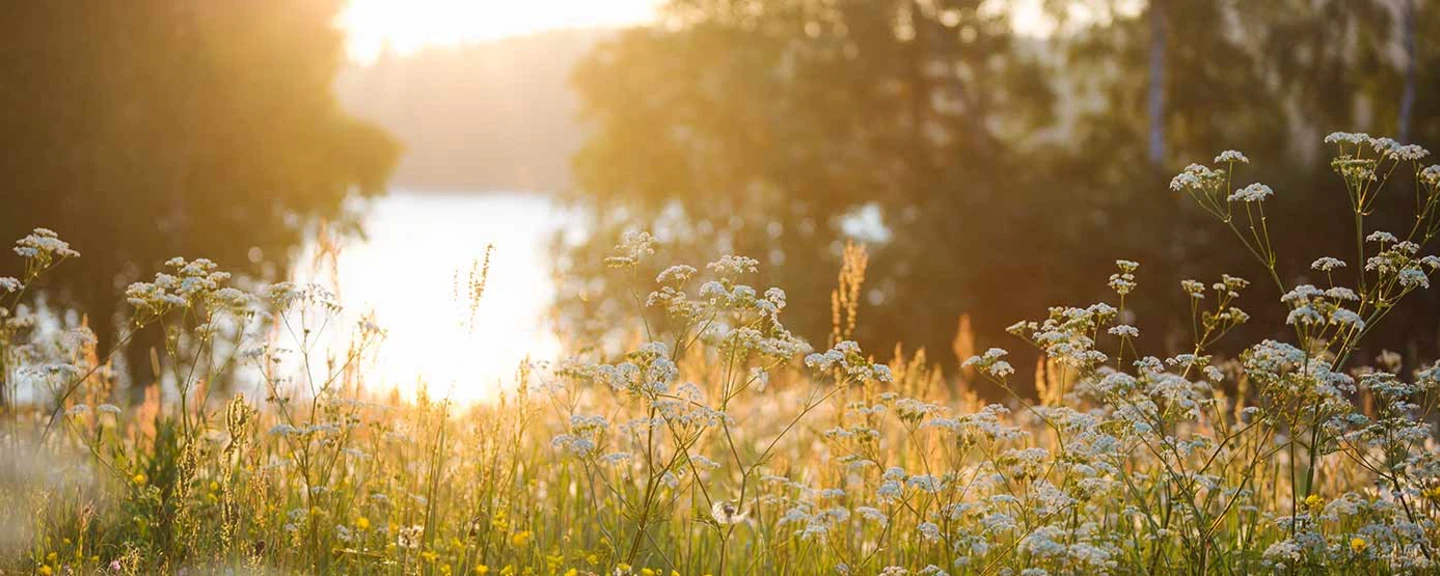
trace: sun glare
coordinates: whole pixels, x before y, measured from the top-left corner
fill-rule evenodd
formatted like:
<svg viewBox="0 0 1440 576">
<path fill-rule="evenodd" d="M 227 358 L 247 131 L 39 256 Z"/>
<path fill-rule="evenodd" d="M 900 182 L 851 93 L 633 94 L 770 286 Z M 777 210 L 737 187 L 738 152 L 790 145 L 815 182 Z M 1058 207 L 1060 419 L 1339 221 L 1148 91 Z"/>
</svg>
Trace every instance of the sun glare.
<svg viewBox="0 0 1440 576">
<path fill-rule="evenodd" d="M 395 388 L 410 399 L 422 385 L 435 397 L 467 402 L 494 400 L 502 389 L 511 389 L 521 363 L 554 359 L 560 344 L 543 321 L 552 293 L 547 242 L 564 217 L 546 197 L 499 192 L 485 196 L 485 202 L 450 194 L 398 194 L 377 200 L 366 223 L 367 239 L 345 245 L 337 256 L 335 282 L 346 325 L 369 313 L 387 335 L 366 359 L 371 378 L 366 386 L 383 393 Z M 483 261 L 488 246 L 494 247 L 483 294 L 476 304 L 466 295 L 468 273 Z M 321 346 L 322 355 L 344 354 L 350 345 L 346 331 L 336 329 L 322 336 L 332 339 Z M 297 281 L 326 283 L 330 279 L 301 270 Z M 314 253 L 309 251 L 301 261 L 310 261 Z M 296 342 L 286 342 L 287 348 L 298 349 Z"/>
<path fill-rule="evenodd" d="M 652 19 L 658 0 L 352 0 L 337 22 L 348 35 L 348 54 L 356 61 L 371 61 L 387 47 L 399 54 L 410 53 L 425 47 L 484 41 L 560 28 L 628 25 Z"/>
</svg>

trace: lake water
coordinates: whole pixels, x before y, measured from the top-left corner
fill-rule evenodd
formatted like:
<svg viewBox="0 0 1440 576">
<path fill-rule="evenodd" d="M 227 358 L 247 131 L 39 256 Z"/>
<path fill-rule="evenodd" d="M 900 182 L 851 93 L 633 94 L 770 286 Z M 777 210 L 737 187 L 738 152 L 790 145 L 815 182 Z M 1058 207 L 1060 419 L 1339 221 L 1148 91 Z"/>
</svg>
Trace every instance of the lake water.
<svg viewBox="0 0 1440 576">
<path fill-rule="evenodd" d="M 524 193 L 442 194 L 397 191 L 369 203 L 364 222 L 368 239 L 348 241 L 336 261 L 339 294 L 348 321 L 372 309 L 378 324 L 388 332 L 371 373 L 371 389 L 397 387 L 406 395 L 413 394 L 422 379 L 434 396 L 447 396 L 463 402 L 492 399 L 525 359 L 553 359 L 559 347 L 545 319 L 554 293 L 548 243 L 568 218 L 548 195 Z M 468 297 L 455 295 L 457 273 L 462 283 L 493 244 L 489 275 L 482 298 L 472 313 Z"/>
</svg>

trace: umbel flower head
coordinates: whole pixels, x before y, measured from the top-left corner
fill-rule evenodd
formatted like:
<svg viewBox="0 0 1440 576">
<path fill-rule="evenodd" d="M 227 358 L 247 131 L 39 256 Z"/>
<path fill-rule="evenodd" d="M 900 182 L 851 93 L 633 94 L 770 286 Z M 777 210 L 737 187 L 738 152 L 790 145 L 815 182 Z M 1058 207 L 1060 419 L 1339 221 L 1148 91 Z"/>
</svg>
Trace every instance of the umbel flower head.
<svg viewBox="0 0 1440 576">
<path fill-rule="evenodd" d="M 55 264 L 67 258 L 79 257 L 79 253 L 73 249 L 53 231 L 47 228 L 40 227 L 34 229 L 32 233 L 17 241 L 13 251 L 26 260 L 26 272 L 24 278 L 28 282 Z"/>
<path fill-rule="evenodd" d="M 740 523 L 746 519 L 747 514 L 740 509 L 734 502 L 727 500 L 718 500 L 713 503 L 711 510 L 711 516 L 714 521 L 721 525 L 731 525 Z"/>
</svg>

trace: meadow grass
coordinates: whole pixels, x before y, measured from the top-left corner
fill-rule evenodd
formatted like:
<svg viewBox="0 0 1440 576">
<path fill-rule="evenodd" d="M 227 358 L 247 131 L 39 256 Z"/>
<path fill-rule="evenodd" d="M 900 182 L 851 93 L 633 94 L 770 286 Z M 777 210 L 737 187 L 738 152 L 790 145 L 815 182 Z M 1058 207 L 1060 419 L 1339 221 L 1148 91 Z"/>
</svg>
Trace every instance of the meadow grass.
<svg viewBox="0 0 1440 576">
<path fill-rule="evenodd" d="M 23 272 L 0 280 L 0 365 L 6 382 L 0 478 L 0 572 L 25 574 L 277 573 L 566 575 L 905 574 L 1434 573 L 1440 501 L 1440 464 L 1434 416 L 1440 368 L 1405 371 L 1398 355 L 1356 358 L 1366 335 L 1414 291 L 1426 289 L 1440 259 L 1421 254 L 1440 229 L 1440 167 L 1422 168 L 1423 150 L 1360 134 L 1336 133 L 1332 166 L 1348 187 L 1357 241 L 1352 261 L 1321 255 L 1312 266 L 1324 285 L 1290 285 L 1280 275 L 1265 208 L 1274 191 L 1262 184 L 1239 185 L 1248 159 L 1234 150 L 1186 168 L 1169 187 L 1190 196 L 1270 272 L 1256 287 L 1237 277 L 1184 282 L 1193 330 L 1182 354 L 1148 357 L 1126 301 L 1143 278 L 1139 263 L 1117 260 L 1108 302 L 1052 308 L 1044 319 L 1016 323 L 1009 332 L 1042 353 L 1033 393 L 1017 385 L 1006 350 L 971 351 L 973 335 L 957 339 L 964 369 L 947 377 L 922 353 L 896 352 L 883 362 L 854 342 L 867 260 L 863 248 L 847 247 L 832 302 L 833 332 L 817 349 L 784 328 L 785 292 L 746 284 L 758 261 L 727 255 L 701 269 L 679 264 L 650 277 L 655 239 L 642 232 L 628 233 L 607 263 L 636 320 L 622 354 L 598 345 L 562 362 L 527 364 L 496 402 L 461 406 L 420 391 L 415 399 L 375 393 L 367 383 L 367 358 L 384 335 L 372 322 L 338 326 L 338 303 L 323 287 L 282 283 L 250 291 L 207 260 L 171 260 L 168 271 L 126 290 L 129 313 L 115 350 L 140 330 L 161 330 L 165 347 L 152 355 L 159 382 L 144 398 L 121 402 L 110 358 L 81 322 L 46 321 L 34 301 L 34 282 L 80 254 L 44 228 L 16 244 Z M 1211 355 L 1214 345 L 1251 317 L 1237 306 L 1243 297 L 1278 298 L 1287 305 L 1286 339 L 1252 343 L 1235 359 Z M 1413 175 L 1416 218 L 1410 231 L 1368 231 L 1364 218 L 1375 202 L 1409 201 L 1410 192 L 1381 191 L 1396 172 Z M 983 401 L 972 385 L 983 380 L 1010 395 Z M 322 334 L 347 331 L 344 349 L 325 348 Z M 262 393 L 217 393 L 234 382 L 248 382 Z M 481 297 L 485 275 L 473 276 L 467 295 Z"/>
</svg>

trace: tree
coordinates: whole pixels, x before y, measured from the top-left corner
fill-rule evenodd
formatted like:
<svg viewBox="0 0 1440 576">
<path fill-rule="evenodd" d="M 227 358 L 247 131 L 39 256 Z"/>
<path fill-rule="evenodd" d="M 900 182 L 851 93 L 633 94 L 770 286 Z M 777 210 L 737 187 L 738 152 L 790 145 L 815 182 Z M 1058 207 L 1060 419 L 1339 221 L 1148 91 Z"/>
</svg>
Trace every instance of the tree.
<svg viewBox="0 0 1440 576">
<path fill-rule="evenodd" d="M 1258 267 L 1224 249 L 1235 239 L 1213 234 L 1184 199 L 1166 193 L 1162 184 L 1189 162 L 1206 161 L 1225 148 L 1246 151 L 1256 162 L 1237 175 L 1240 183 L 1265 182 L 1277 190 L 1277 212 L 1288 216 L 1272 221 L 1285 259 L 1279 265 L 1286 280 L 1308 277 L 1315 256 L 1353 253 L 1351 222 L 1332 217 L 1347 210 L 1343 186 L 1328 164 L 1329 153 L 1320 140 L 1336 129 L 1395 136 L 1403 130 L 1402 82 L 1406 62 L 1388 55 L 1403 52 L 1404 36 L 1389 2 L 1309 2 L 1219 3 L 1206 0 L 1167 0 L 1147 3 L 1132 15 L 1119 11 L 1120 2 L 1089 2 L 1096 12 L 1115 14 L 1114 18 L 1060 39 L 1070 73 L 1095 79 L 1092 94 L 1111 105 L 1087 112 L 1076 125 L 1073 192 L 1096 201 L 1096 209 L 1121 216 L 1086 246 L 1146 262 L 1146 275 L 1168 283 L 1189 277 L 1208 278 L 1225 272 L 1257 278 L 1264 274 Z M 1136 105 L 1153 92 L 1155 74 L 1142 72 L 1157 48 L 1165 53 L 1164 162 L 1152 170 L 1137 169 L 1143 144 L 1139 136 L 1157 124 Z M 1413 321 L 1391 323 L 1375 340 L 1377 346 L 1433 345 L 1435 302 L 1429 299 Z M 1382 227 L 1398 230 L 1413 220 L 1413 208 L 1406 198 L 1389 198 L 1377 205 L 1373 220 Z M 1160 298 L 1137 300 L 1143 318 L 1183 305 L 1182 294 L 1172 290 Z M 1249 305 L 1259 314 L 1283 314 L 1269 293 L 1262 293 Z M 1155 45 L 1153 13 L 1165 10 L 1165 42 Z M 1413 131 L 1411 141 L 1434 144 L 1440 137 L 1434 129 Z M 1422 100 L 1440 89 L 1433 80 L 1413 83 Z M 1421 44 L 1417 59 L 1423 71 L 1430 42 Z M 1096 254 L 1078 259 L 1096 266 L 1105 256 Z M 1415 123 L 1432 122 L 1417 109 Z"/>
<path fill-rule="evenodd" d="M 1015 191 L 1033 185 L 1016 155 L 1027 132 L 1047 119 L 1050 94 L 1035 52 L 1014 37 L 1006 16 L 971 0 L 913 1 L 686 0 L 669 3 L 666 26 L 634 30 L 598 48 L 577 70 L 574 82 L 594 135 L 575 157 L 575 178 L 585 200 L 602 212 L 639 214 L 640 226 L 676 209 L 697 226 L 685 228 L 685 238 L 763 257 L 773 265 L 765 282 L 784 286 L 804 302 L 826 302 L 839 252 L 835 240 L 847 218 L 866 205 L 881 209 L 895 238 L 878 261 L 885 277 L 908 276 L 915 282 L 891 282 L 878 294 L 897 303 L 920 291 L 920 300 L 941 310 L 897 306 L 882 330 L 920 323 L 938 333 L 953 328 L 956 316 L 975 299 L 936 297 L 1005 263 L 988 251 L 963 249 L 988 241 L 991 232 L 1014 238 L 1024 233 L 980 210 L 1025 211 Z M 829 312 L 813 306 L 795 309 L 795 325 L 811 336 L 828 334 Z"/>
<path fill-rule="evenodd" d="M 88 313 L 103 350 L 115 344 L 120 291 L 127 283 L 158 271 L 160 262 L 176 254 L 210 257 L 226 268 L 260 277 L 283 278 L 292 252 L 315 219 L 341 217 L 347 196 L 381 192 L 398 154 L 398 145 L 376 127 L 348 116 L 337 106 L 330 87 L 342 57 L 342 37 L 332 24 L 339 0 L 279 0 L 196 2 L 169 0 L 122 2 L 69 0 L 60 2 L 22 2 L 7 7 L 0 23 L 0 147 L 0 173 L 5 174 L 0 236 L 17 237 L 38 224 L 54 228 L 83 254 L 49 287 L 61 302 Z M 148 349 L 158 335 L 145 333 L 131 349 L 130 374 L 142 385 L 149 382 Z"/>
<path fill-rule="evenodd" d="M 1159 319 L 1141 328 L 1182 337 L 1189 324 L 1159 312 L 1176 308 L 1179 279 L 1262 272 L 1230 250 L 1197 211 L 1165 188 L 1182 166 L 1232 148 L 1247 151 L 1260 168 L 1243 176 L 1274 185 L 1283 209 L 1300 223 L 1284 225 L 1282 243 L 1330 252 L 1345 223 L 1323 217 L 1344 209 L 1344 193 L 1324 162 L 1320 138 L 1333 129 L 1394 134 L 1400 73 L 1386 55 L 1395 39 L 1388 9 L 1382 3 L 1296 0 L 1254 3 L 1177 0 L 1142 4 L 1104 0 L 1047 2 L 1062 17 L 1082 5 L 1099 18 L 1063 19 L 1057 33 L 1043 40 L 1019 37 L 992 3 L 953 1 L 672 0 L 664 25 L 630 32 L 598 49 L 576 72 L 575 83 L 594 131 L 574 161 L 582 199 L 610 209 L 599 230 L 653 226 L 673 237 L 771 258 L 771 275 L 759 281 L 797 291 L 791 326 L 816 341 L 829 331 L 825 303 L 846 224 L 864 208 L 877 212 L 886 229 L 875 240 L 861 339 L 869 350 L 898 342 L 945 350 L 959 314 L 970 313 L 981 343 L 1002 340 L 1001 328 L 1017 319 L 1044 316 L 1047 305 L 1090 302 L 1105 295 L 1104 279 L 1117 257 L 1140 259 L 1149 288 L 1128 301 L 1142 317 Z M 1418 42 L 1413 141 L 1435 142 L 1433 57 L 1435 42 Z M 1295 249 L 1281 268 L 1292 277 L 1305 275 L 1312 254 Z M 1250 303 L 1259 312 L 1281 312 L 1275 300 L 1264 294 Z M 1379 221 L 1393 223 L 1405 209 L 1398 201 Z M 1424 330 L 1411 324 L 1402 339 L 1422 342 Z M 1414 13 L 1419 30 L 1435 15 L 1422 7 Z M 577 268 L 573 277 L 597 277 Z"/>
</svg>

